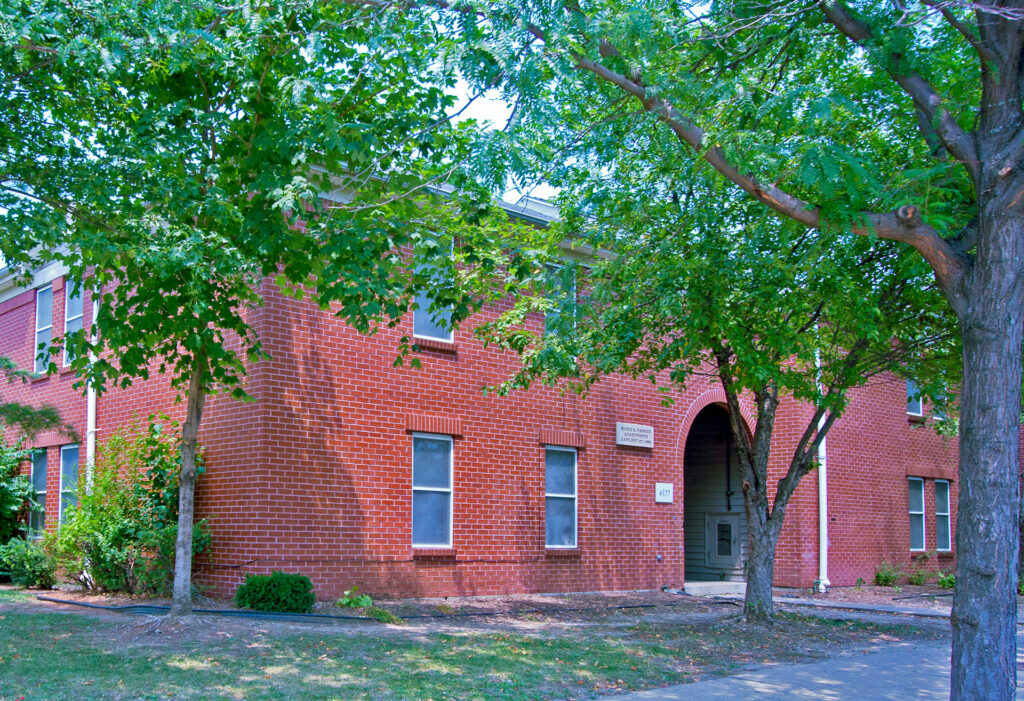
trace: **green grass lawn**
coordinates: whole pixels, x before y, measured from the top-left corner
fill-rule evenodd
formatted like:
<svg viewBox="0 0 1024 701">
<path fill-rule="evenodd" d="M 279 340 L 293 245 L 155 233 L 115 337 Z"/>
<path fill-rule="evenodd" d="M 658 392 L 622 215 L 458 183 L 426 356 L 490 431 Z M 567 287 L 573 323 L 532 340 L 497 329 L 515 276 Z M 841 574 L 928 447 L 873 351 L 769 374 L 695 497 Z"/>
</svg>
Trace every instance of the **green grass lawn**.
<svg viewBox="0 0 1024 701">
<path fill-rule="evenodd" d="M 822 640 L 865 641 L 887 633 L 883 627 L 861 624 L 822 624 L 813 619 L 783 618 L 774 630 L 734 626 L 692 626 L 643 623 L 573 634 L 525 635 L 472 631 L 456 634 L 403 632 L 372 635 L 347 633 L 343 628 L 314 629 L 303 635 L 266 634 L 257 627 L 233 628 L 211 621 L 206 631 L 231 630 L 223 639 L 137 645 L 125 639 L 126 624 L 112 623 L 77 614 L 21 612 L 9 609 L 0 614 L 0 699 L 165 698 L 326 699 L 532 699 L 578 697 L 679 683 L 769 659 L 811 658 Z"/>
</svg>

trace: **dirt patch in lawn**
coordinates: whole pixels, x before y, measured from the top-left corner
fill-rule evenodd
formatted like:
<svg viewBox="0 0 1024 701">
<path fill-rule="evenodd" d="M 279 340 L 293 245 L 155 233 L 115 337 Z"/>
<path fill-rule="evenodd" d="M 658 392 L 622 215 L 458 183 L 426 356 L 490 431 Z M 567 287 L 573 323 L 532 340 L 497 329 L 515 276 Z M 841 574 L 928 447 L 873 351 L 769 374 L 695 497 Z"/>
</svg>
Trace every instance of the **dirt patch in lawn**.
<svg viewBox="0 0 1024 701">
<path fill-rule="evenodd" d="M 840 603 L 852 603 L 892 607 L 917 608 L 933 610 L 948 610 L 952 604 L 952 590 L 941 588 L 935 585 L 900 585 L 898 590 L 893 587 L 884 587 L 871 585 L 832 587 L 825 593 L 819 593 L 809 589 L 775 588 L 775 595 L 784 598 L 803 598 Z"/>
</svg>

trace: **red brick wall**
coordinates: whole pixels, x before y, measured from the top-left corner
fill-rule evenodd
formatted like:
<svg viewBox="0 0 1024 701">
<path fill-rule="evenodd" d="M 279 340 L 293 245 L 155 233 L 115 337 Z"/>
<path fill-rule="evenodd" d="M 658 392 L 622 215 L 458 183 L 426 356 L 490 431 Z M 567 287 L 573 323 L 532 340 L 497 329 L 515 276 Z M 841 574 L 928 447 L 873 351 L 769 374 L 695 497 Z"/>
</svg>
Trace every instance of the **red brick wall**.
<svg viewBox="0 0 1024 701">
<path fill-rule="evenodd" d="M 689 425 L 702 407 L 723 400 L 716 384 L 697 377 L 667 408 L 649 383 L 614 377 L 598 385 L 586 400 L 542 386 L 507 397 L 482 396 L 481 386 L 499 383 L 516 363 L 513 356 L 482 347 L 466 329 L 455 334 L 455 349 L 422 351 L 423 369 L 393 367 L 399 337 L 413 333 L 411 316 L 398 328 L 364 338 L 310 303 L 285 299 L 271 282 L 264 282 L 265 305 L 249 317 L 272 358 L 251 367 L 247 388 L 256 401 L 245 405 L 224 396 L 210 397 L 201 432 L 208 470 L 200 480 L 197 509 L 209 522 L 215 539 L 211 552 L 197 563 L 197 578 L 220 594 L 231 594 L 246 572 L 300 571 L 313 577 L 320 597 L 333 597 L 355 584 L 372 594 L 424 595 L 652 588 L 683 583 L 683 452 Z M 887 377 L 855 392 L 849 409 L 828 438 L 831 581 L 842 585 L 869 578 L 879 562 L 909 563 L 906 474 L 926 469 L 955 476 L 956 443 L 906 419 L 904 384 Z M 422 551 L 411 547 L 411 437 L 408 428 L 455 431 L 453 549 Z M 569 552 L 544 548 L 544 474 L 542 434 L 578 445 L 578 548 Z M 777 583 L 808 587 L 817 577 L 817 476 L 812 472 L 799 487 L 787 512 L 776 572 Z M 183 409 L 165 376 L 155 376 L 99 398 L 99 440 L 123 423 L 161 409 L 180 420 Z M 30 368 L 34 298 L 30 290 L 0 304 L 0 353 Z M 85 398 L 65 375 L 3 388 L 4 398 L 53 402 L 82 434 L 84 464 Z M 779 479 L 810 414 L 808 407 L 788 401 L 779 410 L 769 482 Z M 653 425 L 655 449 L 616 447 L 615 421 Z M 674 483 L 674 504 L 654 504 L 655 482 Z M 63 297 L 55 293 L 55 330 L 63 320 Z M 68 440 L 46 435 L 37 444 L 57 447 Z M 56 450 L 50 456 L 51 480 L 57 475 Z M 47 506 L 56 515 L 56 487 Z M 744 405 L 745 418 L 752 425 L 750 405 Z M 484 311 L 474 323 L 494 315 Z"/>
</svg>

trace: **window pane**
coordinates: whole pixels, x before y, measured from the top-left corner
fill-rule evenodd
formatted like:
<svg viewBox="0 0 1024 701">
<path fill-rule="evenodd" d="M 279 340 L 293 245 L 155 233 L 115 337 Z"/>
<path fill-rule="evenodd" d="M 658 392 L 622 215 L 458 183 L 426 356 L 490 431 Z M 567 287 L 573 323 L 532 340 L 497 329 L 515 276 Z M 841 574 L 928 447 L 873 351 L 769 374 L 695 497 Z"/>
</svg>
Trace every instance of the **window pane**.
<svg viewBox="0 0 1024 701">
<path fill-rule="evenodd" d="M 48 350 L 39 351 L 39 346 L 48 346 L 51 339 L 51 329 L 45 329 L 36 333 L 36 354 L 34 364 L 34 371 L 38 373 L 44 373 L 49 363 L 49 354 Z"/>
<path fill-rule="evenodd" d="M 450 493 L 444 492 L 429 492 L 413 491 L 413 545 L 432 545 L 449 546 L 450 522 Z"/>
<path fill-rule="evenodd" d="M 62 524 L 66 521 L 67 515 L 67 507 L 77 505 L 77 495 L 73 492 L 61 492 L 60 515 L 60 521 Z"/>
<path fill-rule="evenodd" d="M 42 289 L 37 290 L 36 299 L 36 330 L 52 327 L 52 312 L 53 296 L 52 287 L 47 287 Z"/>
<path fill-rule="evenodd" d="M 950 533 L 950 517 L 947 515 L 940 515 L 936 517 L 936 548 L 939 550 L 951 550 Z"/>
<path fill-rule="evenodd" d="M 575 498 L 547 497 L 546 502 L 546 542 L 547 546 L 564 547 L 574 547 L 576 543 Z"/>
<path fill-rule="evenodd" d="M 575 495 L 575 475 L 576 453 L 571 451 L 546 449 L 546 492 L 550 494 L 556 494 Z"/>
<path fill-rule="evenodd" d="M 37 492 L 45 492 L 47 488 L 47 454 L 45 450 L 38 450 L 33 452 L 32 456 L 31 479 L 33 486 Z"/>
<path fill-rule="evenodd" d="M 448 328 L 451 317 L 451 311 L 446 309 L 430 311 L 432 300 L 426 292 L 416 294 L 415 300 L 418 308 L 414 312 L 414 334 L 418 336 L 447 340 L 451 340 L 452 335 Z"/>
<path fill-rule="evenodd" d="M 450 488 L 451 448 L 451 441 L 443 439 L 438 439 L 414 437 L 413 444 L 414 449 L 413 464 L 413 487 Z"/>
<path fill-rule="evenodd" d="M 924 524 L 924 514 L 912 514 L 910 517 L 910 544 L 912 550 L 925 550 Z"/>
<path fill-rule="evenodd" d="M 80 287 L 76 292 L 71 292 L 74 286 L 68 281 L 68 291 L 66 299 L 65 320 L 72 318 L 82 316 L 83 312 L 83 301 Z"/>
<path fill-rule="evenodd" d="M 924 509 L 923 494 L 923 481 L 919 480 L 909 480 L 909 511 L 917 513 L 923 513 Z"/>
<path fill-rule="evenodd" d="M 922 414 L 922 400 L 918 395 L 919 389 L 915 382 L 911 380 L 906 380 L 907 404 L 907 413 L 918 415 Z"/>
<path fill-rule="evenodd" d="M 69 334 L 82 329 L 83 321 L 81 316 L 66 323 L 65 333 Z M 65 348 L 64 353 L 64 366 L 69 364 L 74 360 L 74 355 L 69 349 Z"/>
<path fill-rule="evenodd" d="M 34 511 L 30 513 L 29 526 L 30 533 L 40 533 L 44 530 L 45 522 L 45 511 Z M 41 505 L 42 505 L 42 500 L 37 498 Z"/>
<path fill-rule="evenodd" d="M 938 481 L 935 483 L 936 495 L 936 513 L 949 515 L 949 482 Z"/>
</svg>

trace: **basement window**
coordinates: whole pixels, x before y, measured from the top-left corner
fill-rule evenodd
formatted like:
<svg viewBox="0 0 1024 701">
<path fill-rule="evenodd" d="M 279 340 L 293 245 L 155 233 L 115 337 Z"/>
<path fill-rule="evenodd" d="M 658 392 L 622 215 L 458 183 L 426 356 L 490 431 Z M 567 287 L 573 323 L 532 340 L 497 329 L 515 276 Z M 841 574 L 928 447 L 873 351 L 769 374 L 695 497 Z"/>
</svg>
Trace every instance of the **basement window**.
<svg viewBox="0 0 1024 701">
<path fill-rule="evenodd" d="M 412 523 L 413 547 L 452 548 L 452 525 L 453 439 L 449 436 L 430 434 L 413 434 L 413 496 Z"/>
<path fill-rule="evenodd" d="M 546 548 L 577 548 L 577 450 L 572 448 L 548 446 L 545 450 L 545 483 L 545 504 Z"/>
<path fill-rule="evenodd" d="M 52 332 L 53 293 L 52 284 L 36 290 L 36 309 L 34 362 L 33 369 L 35 373 L 43 373 L 47 370 L 50 360 L 48 347 L 51 341 Z"/>
<path fill-rule="evenodd" d="M 951 551 L 950 487 L 950 482 L 946 480 L 936 480 L 935 484 L 936 502 L 936 550 L 941 551 Z"/>
<path fill-rule="evenodd" d="M 911 551 L 925 551 L 925 527 L 924 504 L 924 479 L 915 477 L 908 478 L 909 496 L 910 544 Z"/>
</svg>

